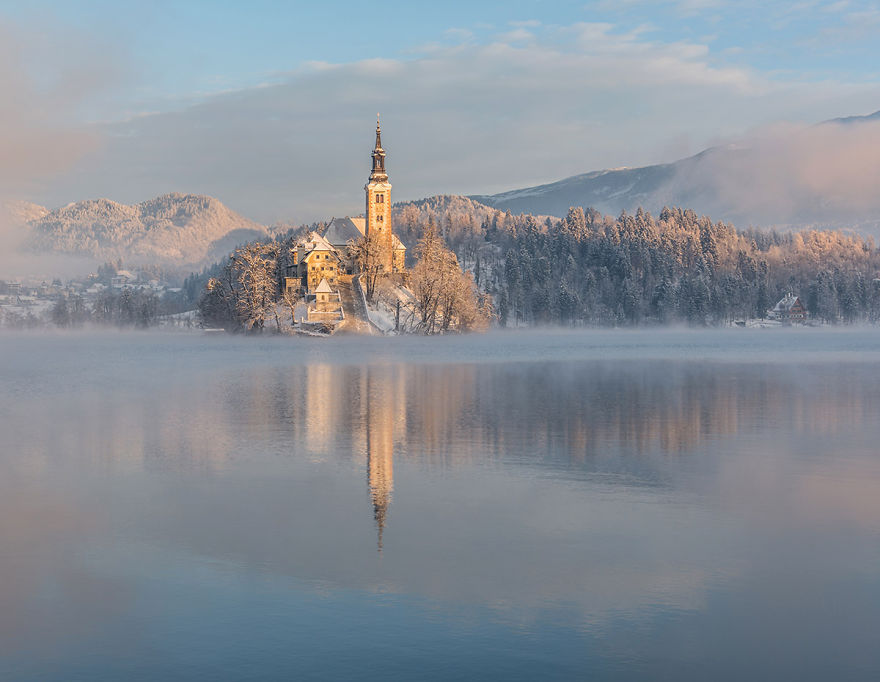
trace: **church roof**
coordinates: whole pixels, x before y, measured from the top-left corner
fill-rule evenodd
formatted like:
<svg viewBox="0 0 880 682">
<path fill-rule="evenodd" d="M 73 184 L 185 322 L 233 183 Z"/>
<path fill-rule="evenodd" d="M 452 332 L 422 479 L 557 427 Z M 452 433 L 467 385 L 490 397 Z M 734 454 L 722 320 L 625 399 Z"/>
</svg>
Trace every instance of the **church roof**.
<svg viewBox="0 0 880 682">
<path fill-rule="evenodd" d="M 330 251 L 335 253 L 336 250 L 331 243 L 318 233 L 313 231 L 303 240 L 297 244 L 297 249 L 302 249 L 303 254 L 301 258 L 305 258 L 311 253 L 315 251 Z"/>
<path fill-rule="evenodd" d="M 337 248 L 341 248 L 347 246 L 348 242 L 352 240 L 356 241 L 364 236 L 366 228 L 366 223 L 365 218 L 361 217 L 354 218 L 347 217 L 343 218 L 333 218 L 323 234 L 323 239 Z M 405 250 L 406 247 L 395 233 L 392 233 L 392 248 L 395 250 Z"/>
<path fill-rule="evenodd" d="M 327 278 L 322 278 L 322 279 L 315 291 L 318 293 L 332 293 L 333 291 L 326 279 Z"/>
<path fill-rule="evenodd" d="M 363 231 L 358 229 L 358 225 L 350 218 L 346 217 L 344 218 L 333 218 L 325 231 L 323 236 L 326 241 L 335 246 L 339 247 L 346 246 L 350 240 L 359 240 L 363 235 Z"/>
</svg>

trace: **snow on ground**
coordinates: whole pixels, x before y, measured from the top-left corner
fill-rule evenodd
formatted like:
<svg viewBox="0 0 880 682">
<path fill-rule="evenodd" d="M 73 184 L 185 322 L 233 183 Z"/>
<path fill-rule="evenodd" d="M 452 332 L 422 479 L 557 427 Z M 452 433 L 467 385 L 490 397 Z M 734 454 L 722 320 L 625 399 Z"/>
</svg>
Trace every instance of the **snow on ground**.
<svg viewBox="0 0 880 682">
<path fill-rule="evenodd" d="M 158 319 L 158 327 L 163 328 L 192 329 L 199 328 L 201 320 L 197 310 L 191 310 L 179 313 L 160 316 Z"/>
<path fill-rule="evenodd" d="M 370 321 L 384 333 L 388 333 L 394 331 L 395 327 L 395 312 L 391 311 L 383 302 L 377 302 L 376 307 L 367 306 L 367 311 Z"/>
<path fill-rule="evenodd" d="M 750 319 L 746 321 L 746 327 L 751 328 L 769 328 L 780 327 L 782 326 L 781 322 L 775 320 L 763 319 Z"/>
<path fill-rule="evenodd" d="M 300 300 L 296 305 L 294 309 L 294 320 L 297 322 L 302 322 L 307 320 L 307 314 L 308 304 L 304 300 Z"/>
<path fill-rule="evenodd" d="M 371 323 L 381 330 L 384 334 L 395 333 L 396 328 L 397 304 L 399 300 L 402 309 L 401 316 L 401 324 L 403 324 L 404 312 L 413 299 L 412 293 L 406 287 L 389 285 L 385 282 L 377 293 L 375 305 L 366 305 L 367 313 Z"/>
</svg>

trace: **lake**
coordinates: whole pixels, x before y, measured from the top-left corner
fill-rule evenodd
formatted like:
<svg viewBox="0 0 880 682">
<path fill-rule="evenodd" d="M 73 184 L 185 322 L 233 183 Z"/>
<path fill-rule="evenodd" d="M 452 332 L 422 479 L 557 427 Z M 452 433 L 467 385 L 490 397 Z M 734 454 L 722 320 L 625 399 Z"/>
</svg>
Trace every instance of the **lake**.
<svg viewBox="0 0 880 682">
<path fill-rule="evenodd" d="M 738 330 L 551 331 L 436 338 L 249 338 L 166 333 L 5 334 L 0 344 L 0 680 L 321 679 L 880 680 L 880 330 Z"/>
</svg>

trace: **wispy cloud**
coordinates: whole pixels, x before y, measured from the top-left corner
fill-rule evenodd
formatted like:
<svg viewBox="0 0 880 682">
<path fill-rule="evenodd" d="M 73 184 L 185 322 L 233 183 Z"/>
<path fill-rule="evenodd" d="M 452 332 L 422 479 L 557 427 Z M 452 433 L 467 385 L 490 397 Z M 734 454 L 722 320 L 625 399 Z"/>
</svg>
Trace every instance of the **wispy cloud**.
<svg viewBox="0 0 880 682">
<path fill-rule="evenodd" d="M 41 273 L 50 265 L 46 259 L 30 258 L 17 252 L 27 237 L 16 211 L 8 210 L 13 201 L 22 197 L 37 197 L 44 194 L 49 183 L 66 173 L 75 172 L 75 163 L 89 153 L 98 150 L 102 135 L 84 126 L 81 121 L 89 115 L 90 98 L 101 92 L 118 77 L 121 55 L 109 60 L 96 41 L 74 31 L 61 31 L 45 25 L 38 32 L 7 23 L 0 23 L 0 270 L 4 276 Z M 71 264 L 69 260 L 52 259 L 50 272 L 65 272 Z"/>
<path fill-rule="evenodd" d="M 655 7 L 659 5 L 670 7 L 679 14 L 683 16 L 691 16 L 720 8 L 726 5 L 737 4 L 727 0 L 601 0 L 597 3 L 585 5 L 585 9 L 590 10 L 596 8 L 606 11 L 612 10 L 616 11 L 622 8 L 633 8 L 639 6 L 648 6 Z"/>
<path fill-rule="evenodd" d="M 880 223 L 880 197 L 875 190 L 880 184 L 880 120 L 863 120 L 856 123 L 828 123 L 816 126 L 784 125 L 768 126 L 736 140 L 731 151 L 705 155 L 695 163 L 684 167 L 672 187 L 668 188 L 669 196 L 681 196 L 680 189 L 689 195 L 703 198 L 699 209 L 720 217 L 766 225 L 799 223 L 804 220 L 837 223 L 848 221 L 852 224 L 868 221 L 874 226 Z"/>
<path fill-rule="evenodd" d="M 780 81 L 745 68 L 725 66 L 705 43 L 683 41 L 665 42 L 646 25 L 622 31 L 611 23 L 581 23 L 566 27 L 519 27 L 530 35 L 494 35 L 490 42 L 478 43 L 465 36 L 457 42 L 429 47 L 409 59 L 371 59 L 348 63 L 311 62 L 273 84 L 213 96 L 179 111 L 140 117 L 96 130 L 106 145 L 43 194 L 49 204 L 98 195 L 132 203 L 169 190 L 213 194 L 247 216 L 267 223 L 278 219 L 303 221 L 362 211 L 361 190 L 368 165 L 371 120 L 381 110 L 396 198 L 413 198 L 440 193 L 484 193 L 533 184 L 599 168 L 662 161 L 673 140 L 698 148 L 723 135 L 809 110 L 842 113 L 867 111 L 880 88 L 863 85 Z"/>
</svg>

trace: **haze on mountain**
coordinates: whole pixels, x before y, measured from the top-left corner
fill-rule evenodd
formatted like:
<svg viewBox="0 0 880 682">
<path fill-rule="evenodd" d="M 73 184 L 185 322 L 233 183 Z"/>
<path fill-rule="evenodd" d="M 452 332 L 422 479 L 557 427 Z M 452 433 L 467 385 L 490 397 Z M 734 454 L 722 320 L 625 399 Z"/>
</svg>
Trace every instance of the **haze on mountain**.
<svg viewBox="0 0 880 682">
<path fill-rule="evenodd" d="M 778 125 L 671 163 L 596 171 L 541 185 L 489 195 L 475 195 L 460 209 L 478 223 L 488 217 L 487 209 L 563 218 L 572 206 L 590 207 L 613 216 L 643 208 L 657 215 L 665 206 L 680 206 L 741 227 L 824 227 L 853 229 L 866 235 L 880 235 L 880 111 L 870 115 L 836 118 L 811 127 Z M 217 199 L 204 195 L 171 193 L 131 206 L 105 199 L 86 200 L 53 210 L 21 201 L 7 205 L 24 234 L 17 245 L 32 253 L 83 256 L 99 262 L 121 258 L 128 264 L 156 264 L 182 269 L 196 269 L 225 257 L 236 245 L 269 235 L 272 230 L 231 210 Z M 430 199 L 399 203 L 401 210 L 410 204 L 421 210 Z M 303 221 L 291 214 L 285 222 L 295 226 Z M 354 215 L 361 207 L 352 205 Z"/>
<path fill-rule="evenodd" d="M 267 228 L 236 213 L 215 198 L 199 195 L 172 193 L 134 205 L 126 205 L 106 199 L 94 199 L 81 201 L 53 210 L 22 202 L 12 205 L 11 210 L 25 228 L 24 249 L 33 252 L 87 256 L 99 261 L 122 260 L 129 264 L 154 264 L 196 268 L 225 257 L 236 245 L 268 235 Z"/>
<path fill-rule="evenodd" d="M 624 210 L 632 212 L 641 207 L 656 214 L 665 206 L 682 206 L 740 226 L 791 227 L 825 226 L 854 228 L 867 234 L 880 235 L 880 110 L 870 115 L 838 118 L 810 127 L 773 127 L 731 144 L 709 148 L 695 155 L 674 162 L 634 168 L 619 168 L 585 173 L 551 183 L 489 195 L 473 195 L 472 199 L 502 210 L 564 217 L 572 206 L 592 207 L 606 214 L 617 215 Z"/>
</svg>

